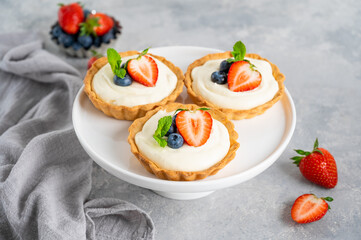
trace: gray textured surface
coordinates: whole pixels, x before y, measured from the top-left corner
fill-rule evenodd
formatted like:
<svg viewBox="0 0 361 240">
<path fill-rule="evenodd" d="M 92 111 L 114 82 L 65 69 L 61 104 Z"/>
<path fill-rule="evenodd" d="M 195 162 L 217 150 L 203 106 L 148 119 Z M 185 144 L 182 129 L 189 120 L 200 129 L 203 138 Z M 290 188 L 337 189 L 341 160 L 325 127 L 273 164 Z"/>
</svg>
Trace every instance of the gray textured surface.
<svg viewBox="0 0 361 240">
<path fill-rule="evenodd" d="M 231 50 L 234 42 L 240 39 L 246 43 L 248 51 L 257 53 L 275 62 L 286 76 L 286 86 L 294 99 L 297 111 L 297 126 L 291 142 L 278 161 L 262 174 L 251 180 L 231 188 L 218 191 L 203 199 L 188 201 L 176 201 L 163 198 L 148 190 L 129 184 L 110 175 L 94 163 L 92 197 L 117 197 L 135 204 L 149 213 L 155 222 L 157 239 L 288 239 L 292 238 L 303 239 L 361 239 L 361 233 L 361 149 L 361 78 L 361 3 L 357 1 L 233 1 L 229 0 L 217 1 L 127 1 L 112 0 L 108 1 L 86 1 L 86 6 L 108 13 L 120 20 L 124 30 L 116 45 L 118 50 L 142 49 L 148 46 L 192 45 Z M 320 144 L 333 154 L 338 164 L 339 182 L 335 189 L 327 190 L 307 182 L 289 160 L 293 155 L 293 148 L 311 148 L 315 137 L 320 139 Z M 49 27 L 56 19 L 56 1 L 15 1 L 1 1 L 3 22 L 0 27 L 1 32 L 31 29 L 47 34 Z M 320 222 L 305 225 L 296 225 L 290 217 L 290 207 L 297 196 L 309 192 L 322 196 L 332 196 L 335 200 L 331 203 L 332 209 Z M 84 71 L 86 62 L 62 56 L 76 67 Z M 56 47 L 49 40 L 46 47 L 51 51 L 57 53 Z"/>
</svg>

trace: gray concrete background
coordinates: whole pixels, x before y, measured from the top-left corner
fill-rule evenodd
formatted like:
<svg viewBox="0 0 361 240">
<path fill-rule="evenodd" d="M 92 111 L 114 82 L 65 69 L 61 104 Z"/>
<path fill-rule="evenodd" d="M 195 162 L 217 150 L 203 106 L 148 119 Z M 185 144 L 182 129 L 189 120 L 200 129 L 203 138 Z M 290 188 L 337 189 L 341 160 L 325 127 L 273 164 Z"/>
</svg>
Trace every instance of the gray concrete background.
<svg viewBox="0 0 361 240">
<path fill-rule="evenodd" d="M 177 201 L 163 198 L 148 190 L 127 183 L 112 176 L 94 164 L 92 197 L 114 197 L 126 200 L 142 208 L 151 215 L 156 227 L 156 239 L 348 239 L 361 239 L 361 106 L 361 1 L 288 1 L 284 0 L 238 1 L 230 0 L 208 1 L 168 1 L 164 0 L 146 1 L 123 1 L 119 0 L 99 1 L 83 1 L 87 7 L 115 16 L 123 26 L 123 32 L 116 44 L 117 50 L 142 49 L 148 46 L 156 47 L 178 45 L 199 46 L 229 50 L 237 40 L 245 41 L 248 51 L 257 53 L 275 62 L 286 76 L 285 84 L 294 99 L 297 111 L 297 126 L 290 144 L 275 164 L 254 179 L 236 186 L 216 192 L 205 198 L 189 201 Z M 39 1 L 1 0 L 1 32 L 28 30 L 40 31 L 46 39 L 46 48 L 68 61 L 85 73 L 86 60 L 65 57 L 48 38 L 49 27 L 57 18 L 57 1 Z M 294 156 L 293 148 L 311 149 L 316 136 L 321 146 L 327 148 L 334 156 L 338 165 L 339 181 L 335 189 L 328 190 L 313 184 L 304 179 L 289 158 Z M 294 200 L 300 195 L 309 192 L 322 196 L 332 196 L 335 200 L 330 204 L 332 208 L 320 222 L 304 225 L 295 224 L 290 217 L 290 209 Z"/>
</svg>

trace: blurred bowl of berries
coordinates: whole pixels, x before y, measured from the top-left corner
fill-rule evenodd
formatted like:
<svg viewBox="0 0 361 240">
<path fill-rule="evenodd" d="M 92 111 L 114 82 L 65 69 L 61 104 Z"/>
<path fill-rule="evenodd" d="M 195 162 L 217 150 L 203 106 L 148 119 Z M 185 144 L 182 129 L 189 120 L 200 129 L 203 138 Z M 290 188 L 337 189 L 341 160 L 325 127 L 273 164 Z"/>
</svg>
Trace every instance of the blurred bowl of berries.
<svg viewBox="0 0 361 240">
<path fill-rule="evenodd" d="M 67 54 L 74 57 L 84 58 L 92 56 L 92 51 L 105 52 L 107 48 L 112 47 L 121 33 L 121 25 L 116 19 L 103 13 L 87 9 L 77 2 L 66 5 L 62 4 L 59 4 L 58 21 L 51 26 L 50 34 L 51 38 L 59 47 L 62 50 Z"/>
</svg>

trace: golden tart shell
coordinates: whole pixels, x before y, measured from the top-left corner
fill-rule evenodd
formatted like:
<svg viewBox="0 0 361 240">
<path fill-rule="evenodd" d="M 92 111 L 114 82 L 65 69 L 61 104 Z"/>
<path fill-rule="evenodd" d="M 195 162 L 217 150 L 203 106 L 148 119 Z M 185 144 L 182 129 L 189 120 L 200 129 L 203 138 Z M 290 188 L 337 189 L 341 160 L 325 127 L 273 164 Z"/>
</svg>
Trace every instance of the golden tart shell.
<svg viewBox="0 0 361 240">
<path fill-rule="evenodd" d="M 225 108 L 223 108 L 207 100 L 203 97 L 195 92 L 192 87 L 193 80 L 191 75 L 192 70 L 196 67 L 201 66 L 210 60 L 223 59 L 231 58 L 233 56 L 229 50 L 228 52 L 220 53 L 209 54 L 197 60 L 190 64 L 185 75 L 185 86 L 187 87 L 187 91 L 190 97 L 194 103 L 201 106 L 205 105 L 211 108 L 216 108 L 223 112 L 229 118 L 235 120 L 246 119 L 251 118 L 264 113 L 268 109 L 273 106 L 276 102 L 280 100 L 284 93 L 284 86 L 283 81 L 285 80 L 285 76 L 282 74 L 277 66 L 266 59 L 261 57 L 256 54 L 246 54 L 246 58 L 247 57 L 254 59 L 258 59 L 266 61 L 271 65 L 272 69 L 272 73 L 274 77 L 278 84 L 279 90 L 271 100 L 263 104 L 248 110 L 240 110 Z"/>
<path fill-rule="evenodd" d="M 221 160 L 209 168 L 202 171 L 189 172 L 185 171 L 177 171 L 164 169 L 160 167 L 150 159 L 145 156 L 141 154 L 135 142 L 135 135 L 143 129 L 143 125 L 156 113 L 161 110 L 165 110 L 168 112 L 174 111 L 180 108 L 184 108 L 188 109 L 193 110 L 200 108 L 199 106 L 192 104 L 171 103 L 164 106 L 158 108 L 147 113 L 144 117 L 136 119 L 129 128 L 129 132 L 128 141 L 131 147 L 131 151 L 147 171 L 155 175 L 159 178 L 167 180 L 178 181 L 190 181 L 203 179 L 210 175 L 214 175 L 221 169 L 225 167 L 230 161 L 234 159 L 236 152 L 239 147 L 239 143 L 237 141 L 238 135 L 234 128 L 234 124 L 227 118 L 225 114 L 216 109 L 212 109 L 208 111 L 214 119 L 219 121 L 224 124 L 228 131 L 230 139 L 230 147 L 228 152 L 226 156 Z"/>
<path fill-rule="evenodd" d="M 95 107 L 100 110 L 107 115 L 114 118 L 124 120 L 133 120 L 143 116 L 149 111 L 154 109 L 159 106 L 175 101 L 182 91 L 184 83 L 184 77 L 183 73 L 180 68 L 175 66 L 174 64 L 167 60 L 163 57 L 151 54 L 147 54 L 157 59 L 166 65 L 177 77 L 177 84 L 175 88 L 171 94 L 165 98 L 160 101 L 155 103 L 151 103 L 143 105 L 139 105 L 131 107 L 120 105 L 115 105 L 107 102 L 102 99 L 96 93 L 93 88 L 93 84 L 92 84 L 94 75 L 105 65 L 108 63 L 107 57 L 103 57 L 94 62 L 92 66 L 88 71 L 85 77 L 84 82 L 84 91 L 87 95 Z M 136 51 L 128 51 L 119 53 L 123 57 L 131 56 L 140 54 Z"/>
</svg>

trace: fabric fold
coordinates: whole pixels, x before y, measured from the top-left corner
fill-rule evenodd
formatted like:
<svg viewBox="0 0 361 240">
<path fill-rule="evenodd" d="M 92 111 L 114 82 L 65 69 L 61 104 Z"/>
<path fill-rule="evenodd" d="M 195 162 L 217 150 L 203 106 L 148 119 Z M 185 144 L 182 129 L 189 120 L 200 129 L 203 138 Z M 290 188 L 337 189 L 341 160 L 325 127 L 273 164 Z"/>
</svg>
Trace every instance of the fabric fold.
<svg viewBox="0 0 361 240">
<path fill-rule="evenodd" d="M 43 49 L 40 35 L 32 33 L 21 33 L 17 34 L 3 34 L 0 38 L 0 239 L 102 239 L 106 236 L 111 239 L 152 239 L 154 234 L 154 225 L 148 214 L 130 203 L 117 199 L 95 199 L 87 201 L 91 187 L 92 161 L 82 148 L 76 137 L 71 121 L 71 111 L 73 102 L 77 92 L 82 84 L 81 74 L 76 69 Z"/>
</svg>

